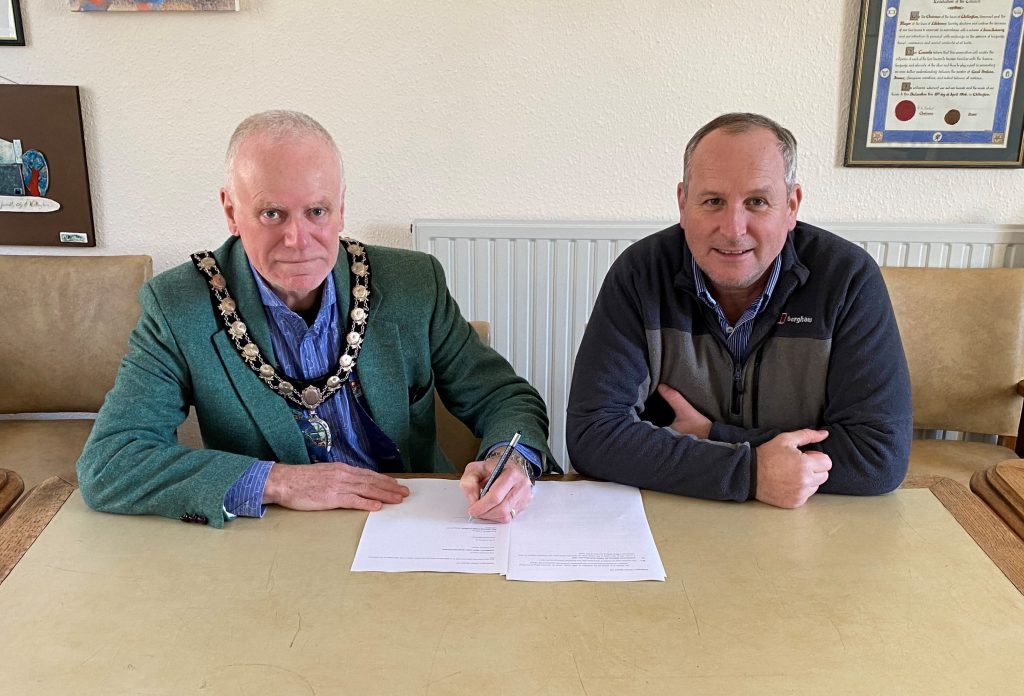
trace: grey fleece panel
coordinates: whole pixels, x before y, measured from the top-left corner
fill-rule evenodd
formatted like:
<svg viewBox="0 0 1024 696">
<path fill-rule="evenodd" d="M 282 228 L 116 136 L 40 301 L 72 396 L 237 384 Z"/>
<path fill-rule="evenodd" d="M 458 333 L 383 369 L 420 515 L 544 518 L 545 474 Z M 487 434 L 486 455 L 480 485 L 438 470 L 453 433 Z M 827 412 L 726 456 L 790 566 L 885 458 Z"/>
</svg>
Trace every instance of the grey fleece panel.
<svg viewBox="0 0 1024 696">
<path fill-rule="evenodd" d="M 775 337 L 765 345 L 759 370 L 755 370 L 756 349 L 751 352 L 744 367 L 742 382 L 741 415 L 730 413 L 733 396 L 733 360 L 724 346 L 714 337 L 707 334 L 695 336 L 679 329 L 646 330 L 652 375 L 658 375 L 640 398 L 646 400 L 660 381 L 676 389 L 699 411 L 713 421 L 747 428 L 762 427 L 767 423 L 783 430 L 813 427 L 822 423 L 824 409 L 831 340 Z M 757 392 L 758 424 L 754 423 L 754 396 Z"/>
<path fill-rule="evenodd" d="M 661 381 L 680 392 L 696 409 L 713 421 L 725 421 L 731 394 L 731 377 L 733 370 L 732 360 L 725 348 L 716 339 L 709 335 L 696 336 L 678 329 L 665 328 L 658 331 L 647 330 L 648 341 L 656 334 L 665 347 L 657 367 L 661 375 Z"/>
<path fill-rule="evenodd" d="M 646 335 L 648 358 L 648 377 L 638 385 L 636 400 L 634 406 L 634 419 L 639 421 L 639 414 L 643 409 L 644 404 L 662 381 L 661 366 L 663 358 L 662 332 L 657 330 L 645 330 Z"/>
<path fill-rule="evenodd" d="M 776 338 L 768 342 L 763 353 L 759 379 L 758 402 L 759 423 L 762 428 L 766 422 L 784 431 L 823 426 L 827 394 L 827 383 L 832 341 L 806 338 Z M 753 373 L 753 362 L 751 358 L 747 367 Z"/>
</svg>

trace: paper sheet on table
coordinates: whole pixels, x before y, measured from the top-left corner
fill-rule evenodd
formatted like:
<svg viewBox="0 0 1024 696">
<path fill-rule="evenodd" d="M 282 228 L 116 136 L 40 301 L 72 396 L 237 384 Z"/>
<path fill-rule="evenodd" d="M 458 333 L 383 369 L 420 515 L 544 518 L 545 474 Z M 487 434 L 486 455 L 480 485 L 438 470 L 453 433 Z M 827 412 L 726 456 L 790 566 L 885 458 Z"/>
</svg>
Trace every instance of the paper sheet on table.
<svg viewBox="0 0 1024 696">
<path fill-rule="evenodd" d="M 536 486 L 535 497 L 529 508 L 515 520 L 511 531 L 507 577 L 513 580 L 556 581 L 576 580 L 609 581 L 665 580 L 665 572 L 648 524 L 640 492 L 637 488 L 603 482 L 576 481 L 572 482 L 539 482 Z"/>
<path fill-rule="evenodd" d="M 410 488 L 410 495 L 399 505 L 384 505 L 380 511 L 370 513 L 360 538 L 351 570 L 395 572 L 421 571 L 505 574 L 508 560 L 509 526 L 469 520 L 467 513 L 467 501 L 456 480 L 424 479 L 408 479 L 401 482 Z"/>
<path fill-rule="evenodd" d="M 665 580 L 665 573 L 647 522 L 639 490 L 617 484 L 597 482 L 537 482 L 531 505 L 511 525 L 500 525 L 466 518 L 467 505 L 456 480 L 412 479 L 403 481 L 412 493 L 401 505 L 388 506 L 368 516 L 354 559 L 351 571 L 427 571 L 505 574 L 509 579 L 542 581 L 585 580 L 612 581 Z"/>
</svg>

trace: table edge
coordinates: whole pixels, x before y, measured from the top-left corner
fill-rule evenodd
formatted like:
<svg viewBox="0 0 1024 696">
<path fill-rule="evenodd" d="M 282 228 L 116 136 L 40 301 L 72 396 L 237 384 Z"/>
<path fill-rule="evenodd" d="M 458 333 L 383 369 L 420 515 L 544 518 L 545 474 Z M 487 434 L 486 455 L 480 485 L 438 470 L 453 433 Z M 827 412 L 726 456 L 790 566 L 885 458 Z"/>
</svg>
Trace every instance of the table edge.
<svg viewBox="0 0 1024 696">
<path fill-rule="evenodd" d="M 988 505 L 959 482 L 940 476 L 909 476 L 900 487 L 907 489 L 928 488 L 960 525 L 1015 587 L 1024 595 L 1024 543 Z M 0 526 L 0 583 L 2 583 L 75 490 L 75 486 L 59 476 L 53 476 L 34 488 Z M 441 478 L 458 478 L 442 474 Z M 439 477 L 427 473 L 425 477 Z M 570 477 L 577 481 L 584 477 Z"/>
</svg>

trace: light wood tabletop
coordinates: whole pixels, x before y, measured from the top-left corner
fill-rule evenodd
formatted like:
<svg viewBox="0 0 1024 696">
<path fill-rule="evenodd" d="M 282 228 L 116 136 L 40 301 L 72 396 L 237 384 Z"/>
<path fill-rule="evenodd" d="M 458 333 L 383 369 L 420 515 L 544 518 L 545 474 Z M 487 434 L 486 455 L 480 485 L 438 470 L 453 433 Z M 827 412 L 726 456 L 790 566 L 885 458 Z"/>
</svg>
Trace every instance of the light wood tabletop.
<svg viewBox="0 0 1024 696">
<path fill-rule="evenodd" d="M 0 587 L 0 693 L 25 694 L 243 694 L 617 694 L 948 694 L 1020 692 L 1019 656 L 1024 648 L 1024 551 L 1021 540 L 969 491 L 947 479 L 920 479 L 889 495 L 871 498 L 816 495 L 800 510 L 697 500 L 644 491 L 645 509 L 668 576 L 666 583 L 525 583 L 490 575 L 353 573 L 348 570 L 367 514 L 350 510 L 307 514 L 272 508 L 263 520 L 236 519 L 222 531 L 155 517 L 126 517 L 92 512 L 67 483 L 55 482 L 21 506 L 0 531 L 0 564 L 14 565 Z M 9 560 L 35 528 L 44 528 L 20 559 Z"/>
</svg>

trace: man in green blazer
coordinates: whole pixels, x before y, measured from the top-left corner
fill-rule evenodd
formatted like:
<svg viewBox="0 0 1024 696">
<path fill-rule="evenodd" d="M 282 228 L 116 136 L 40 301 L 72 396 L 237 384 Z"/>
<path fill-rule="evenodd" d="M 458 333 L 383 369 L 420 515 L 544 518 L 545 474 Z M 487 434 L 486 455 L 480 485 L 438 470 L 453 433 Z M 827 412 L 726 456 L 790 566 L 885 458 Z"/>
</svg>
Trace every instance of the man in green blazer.
<svg viewBox="0 0 1024 696">
<path fill-rule="evenodd" d="M 189 262 L 157 276 L 140 290 L 142 312 L 114 386 L 107 397 L 76 469 L 84 500 L 94 509 L 125 514 L 157 514 L 219 527 L 237 515 L 262 516 L 267 503 L 308 511 L 344 507 L 372 510 L 400 502 L 410 492 L 386 472 L 450 472 L 455 470 L 436 444 L 434 394 L 483 441 L 477 461 L 467 464 L 461 483 L 472 516 L 507 522 L 530 503 L 533 477 L 547 470 L 558 470 L 547 446 L 547 413 L 539 394 L 495 351 L 482 344 L 448 292 L 439 263 L 427 254 L 338 240 L 343 228 L 345 185 L 340 155 L 330 134 L 316 121 L 298 112 L 274 111 L 253 115 L 237 127 L 228 149 L 226 182 L 220 196 L 232 237 L 214 252 L 197 252 Z M 194 405 L 206 448 L 198 450 L 178 445 L 176 431 Z M 481 499 L 480 490 L 516 431 L 522 434 L 503 473 Z"/>
</svg>

